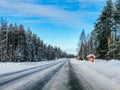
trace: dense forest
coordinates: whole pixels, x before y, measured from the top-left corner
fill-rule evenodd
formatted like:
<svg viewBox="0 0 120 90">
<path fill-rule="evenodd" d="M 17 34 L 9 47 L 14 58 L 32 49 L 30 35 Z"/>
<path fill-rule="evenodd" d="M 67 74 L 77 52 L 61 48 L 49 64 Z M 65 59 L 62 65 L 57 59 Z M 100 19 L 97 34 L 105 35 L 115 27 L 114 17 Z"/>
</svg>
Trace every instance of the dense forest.
<svg viewBox="0 0 120 90">
<path fill-rule="evenodd" d="M 78 48 L 79 52 L 78 50 L 78 58 L 80 59 L 84 59 L 88 54 L 92 53 L 96 55 L 96 58 L 106 59 L 110 60 L 111 59 L 120 59 L 120 0 L 115 0 L 117 1 L 112 2 L 112 0 L 107 0 L 106 4 L 103 9 L 99 17 L 98 17 L 94 26 L 94 30 L 92 31 L 90 35 L 86 35 L 84 29 L 82 32 L 80 36 Z"/>
<path fill-rule="evenodd" d="M 23 25 L 11 24 L 13 23 L 9 24 L 8 24 L 7 20 L 2 18 L 1 17 L 0 34 L 0 61 L 5 62 L 31 62 L 47 60 L 53 60 L 58 58 L 69 57 L 73 57 L 73 55 L 69 55 L 65 52 L 64 52 L 59 48 L 55 46 L 54 48 L 52 45 L 47 45 L 35 34 L 33 34 L 29 28 L 26 30 L 25 30 Z"/>
</svg>

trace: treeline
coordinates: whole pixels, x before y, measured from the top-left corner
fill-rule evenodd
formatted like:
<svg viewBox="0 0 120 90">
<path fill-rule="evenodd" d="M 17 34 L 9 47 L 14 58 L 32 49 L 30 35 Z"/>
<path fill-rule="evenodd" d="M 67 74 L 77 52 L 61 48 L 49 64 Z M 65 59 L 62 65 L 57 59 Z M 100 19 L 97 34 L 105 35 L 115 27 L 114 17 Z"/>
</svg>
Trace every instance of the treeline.
<svg viewBox="0 0 120 90">
<path fill-rule="evenodd" d="M 59 58 L 68 57 L 72 57 L 72 55 L 68 55 L 67 53 L 62 51 L 60 48 L 51 46 L 52 45 L 47 45 L 35 34 L 33 34 L 29 28 L 26 30 L 25 30 L 23 25 L 11 24 L 13 23 L 9 24 L 8 23 L 6 19 L 1 19 L 0 32 L 0 61 L 5 62 L 26 62 L 26 61 L 30 62 L 46 60 L 51 60 Z"/>
<path fill-rule="evenodd" d="M 106 59 L 110 60 L 108 59 L 120 59 L 120 0 L 116 0 L 115 2 L 112 2 L 112 0 L 107 0 L 106 4 L 102 11 L 100 16 L 98 18 L 95 24 L 94 29 L 91 33 L 91 35 L 86 37 L 85 32 L 83 31 L 80 37 L 79 44 L 79 51 L 78 55 L 79 59 L 84 59 L 88 54 L 92 53 L 96 55 L 96 58 Z"/>
</svg>

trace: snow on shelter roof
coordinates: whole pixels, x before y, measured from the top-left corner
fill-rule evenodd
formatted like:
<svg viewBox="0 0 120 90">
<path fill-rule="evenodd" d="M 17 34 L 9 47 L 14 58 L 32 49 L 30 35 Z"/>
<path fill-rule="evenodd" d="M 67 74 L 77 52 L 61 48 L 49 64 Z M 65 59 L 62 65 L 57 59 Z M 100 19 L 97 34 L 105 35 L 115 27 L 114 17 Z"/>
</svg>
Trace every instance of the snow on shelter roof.
<svg viewBox="0 0 120 90">
<path fill-rule="evenodd" d="M 96 55 L 90 54 L 87 56 L 88 58 L 92 56 L 95 58 L 95 56 Z"/>
</svg>

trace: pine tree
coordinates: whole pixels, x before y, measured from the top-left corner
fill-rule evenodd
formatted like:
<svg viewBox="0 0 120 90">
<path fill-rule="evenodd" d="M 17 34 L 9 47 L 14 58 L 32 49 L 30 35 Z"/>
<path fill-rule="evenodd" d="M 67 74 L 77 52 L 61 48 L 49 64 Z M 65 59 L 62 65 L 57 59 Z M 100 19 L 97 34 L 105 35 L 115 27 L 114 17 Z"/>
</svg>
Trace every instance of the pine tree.
<svg viewBox="0 0 120 90">
<path fill-rule="evenodd" d="M 9 62 L 27 62 L 25 61 L 33 62 L 45 60 L 53 60 L 57 57 L 58 58 L 67 57 L 71 55 L 68 55 L 59 48 L 57 47 L 53 47 L 52 45 L 48 45 L 48 46 L 42 41 L 44 40 L 40 40 L 40 39 L 37 35 L 32 33 L 28 27 L 28 30 L 27 31 L 25 30 L 23 25 L 19 25 L 15 24 L 13 25 L 12 23 L 8 25 L 8 23 L 6 19 L 1 19 L 0 34 L 0 61 Z"/>
<path fill-rule="evenodd" d="M 97 57 L 100 58 L 105 58 L 107 53 L 110 49 L 111 37 L 111 30 L 113 25 L 112 20 L 113 5 L 111 0 L 107 0 L 106 6 L 104 8 L 101 15 L 98 20 L 95 26 L 95 30 L 97 33 L 98 47 L 96 49 L 97 53 Z"/>
<path fill-rule="evenodd" d="M 1 48 L 1 53 L 2 51 L 1 56 L 1 61 L 5 61 L 3 62 L 9 61 L 9 50 L 8 52 L 9 48 L 8 50 L 9 44 L 8 46 L 9 42 L 8 44 L 8 39 L 9 35 L 8 37 L 9 32 L 8 27 L 8 23 L 6 19 L 4 20 L 5 19 L 1 19 L 1 42 L 0 40 Z"/>
<path fill-rule="evenodd" d="M 116 0 L 114 7 L 113 13 L 112 18 L 113 16 L 113 21 L 112 34 L 112 41 L 110 45 L 110 51 L 109 49 L 108 53 L 110 56 L 110 60 L 112 58 L 113 59 L 117 59 L 119 55 L 118 52 L 119 52 L 119 48 L 118 47 L 116 47 L 120 45 L 119 42 L 119 37 L 120 33 L 119 35 L 120 27 L 120 0 Z"/>
<path fill-rule="evenodd" d="M 78 55 L 79 58 L 77 59 L 83 59 L 83 61 L 86 56 L 85 49 L 86 51 L 86 45 L 85 47 L 86 42 L 86 38 L 85 31 L 83 30 L 80 36 L 79 43 L 79 47 L 78 45 L 79 50 Z"/>
</svg>

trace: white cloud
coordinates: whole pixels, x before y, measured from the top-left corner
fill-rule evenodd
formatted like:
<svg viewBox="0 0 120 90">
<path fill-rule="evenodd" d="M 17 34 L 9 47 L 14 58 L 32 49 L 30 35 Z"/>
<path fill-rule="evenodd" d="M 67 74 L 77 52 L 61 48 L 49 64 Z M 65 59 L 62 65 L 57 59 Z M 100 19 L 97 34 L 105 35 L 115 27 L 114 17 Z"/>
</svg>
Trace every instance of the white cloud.
<svg viewBox="0 0 120 90">
<path fill-rule="evenodd" d="M 96 12 L 95 11 L 93 15 L 92 13 L 94 12 L 87 12 L 87 13 L 82 11 L 81 13 L 81 11 L 77 12 L 74 12 L 66 11 L 57 7 L 53 6 L 45 5 L 41 5 L 30 3 L 23 2 L 19 0 L 15 1 L 16 0 L 12 0 L 15 2 L 11 2 L 8 0 L 1 0 L 0 3 L 0 8 L 4 9 L 3 10 L 3 11 L 5 10 L 6 12 L 1 12 L 3 13 L 7 14 L 5 13 L 8 12 L 8 15 L 13 16 L 11 15 L 16 16 L 22 16 L 26 17 L 30 16 L 39 17 L 45 17 L 45 18 L 49 20 L 47 21 L 51 21 L 51 23 L 63 25 L 75 28 L 79 28 L 83 27 L 82 28 L 86 26 L 86 27 L 88 26 L 89 28 L 90 24 L 88 24 L 85 20 L 86 16 L 87 17 L 93 16 Z M 26 23 L 24 22 L 29 23 L 33 23 L 35 22 L 30 20 L 28 21 L 29 20 L 25 20 L 21 22 L 23 22 Z M 23 1 L 27 1 L 29 0 L 25 0 Z M 91 14 L 86 14 L 89 13 Z M 34 0 L 30 0 L 32 1 Z M 84 0 L 80 0 L 82 1 Z M 94 1 L 96 0 L 92 0 Z"/>
<path fill-rule="evenodd" d="M 21 23 L 39 23 L 39 21 L 33 20 L 22 20 Z"/>
</svg>

